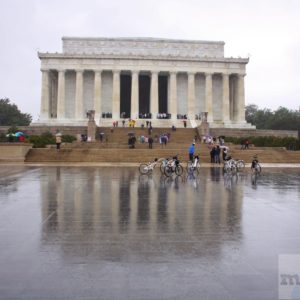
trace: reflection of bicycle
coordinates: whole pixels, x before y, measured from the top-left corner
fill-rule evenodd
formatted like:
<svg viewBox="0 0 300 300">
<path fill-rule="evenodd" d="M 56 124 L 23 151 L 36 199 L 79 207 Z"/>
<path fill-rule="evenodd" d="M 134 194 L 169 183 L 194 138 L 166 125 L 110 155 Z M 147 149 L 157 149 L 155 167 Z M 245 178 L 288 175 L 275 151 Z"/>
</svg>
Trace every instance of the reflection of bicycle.
<svg viewBox="0 0 300 300">
<path fill-rule="evenodd" d="M 157 159 L 156 157 L 155 160 L 153 162 L 145 163 L 140 164 L 139 168 L 139 172 L 142 174 L 147 174 L 152 173 L 156 165 L 158 160 Z"/>
<path fill-rule="evenodd" d="M 180 161 L 179 161 L 177 156 L 174 156 L 172 160 L 169 160 L 167 164 L 164 169 L 164 174 L 168 177 L 172 176 L 174 173 L 179 176 L 182 175 L 183 171 L 183 167 L 180 165 Z"/>
<path fill-rule="evenodd" d="M 199 160 L 200 162 L 199 156 L 195 156 L 193 161 L 189 161 L 187 164 L 187 173 L 188 175 L 192 175 L 194 176 L 199 175 L 200 164 Z"/>
</svg>

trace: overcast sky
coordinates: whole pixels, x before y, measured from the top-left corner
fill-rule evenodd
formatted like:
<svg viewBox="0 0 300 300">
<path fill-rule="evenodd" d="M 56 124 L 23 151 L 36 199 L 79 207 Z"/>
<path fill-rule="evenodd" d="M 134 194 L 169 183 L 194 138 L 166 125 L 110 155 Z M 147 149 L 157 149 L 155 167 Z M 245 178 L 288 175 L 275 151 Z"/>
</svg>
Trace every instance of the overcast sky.
<svg viewBox="0 0 300 300">
<path fill-rule="evenodd" d="M 246 97 L 246 104 L 254 103 L 260 107 L 274 110 L 281 106 L 291 109 L 299 109 L 300 102 L 300 0 L 204 0 L 55 0 L 0 0 L 0 34 L 1 38 L 0 51 L 0 98 L 6 97 L 19 106 L 20 111 L 32 114 L 34 120 L 38 118 L 40 106 L 41 82 L 40 62 L 36 52 L 62 52 L 61 36 L 100 37 L 151 37 L 225 41 L 225 57 L 250 57 L 245 79 Z"/>
</svg>

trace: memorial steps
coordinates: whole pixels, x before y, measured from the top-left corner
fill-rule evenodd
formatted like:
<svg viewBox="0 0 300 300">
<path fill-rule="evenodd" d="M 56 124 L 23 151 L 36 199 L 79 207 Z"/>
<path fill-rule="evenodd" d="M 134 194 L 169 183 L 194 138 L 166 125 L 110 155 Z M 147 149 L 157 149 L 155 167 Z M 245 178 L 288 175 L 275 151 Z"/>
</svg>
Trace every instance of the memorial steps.
<svg viewBox="0 0 300 300">
<path fill-rule="evenodd" d="M 46 149 L 30 149 L 26 157 L 25 162 L 32 163 L 38 163 L 75 162 L 102 162 L 107 163 L 111 162 L 124 163 L 138 163 L 152 161 L 156 158 L 166 157 L 170 157 L 178 154 L 181 161 L 186 161 L 188 157 L 188 148 L 196 134 L 194 129 L 185 129 L 181 128 L 174 131 L 170 130 L 171 136 L 170 140 L 167 144 L 166 148 L 162 148 L 160 144 L 156 142 L 153 145 L 153 149 L 149 149 L 147 143 L 143 143 L 137 142 L 135 149 L 129 149 L 128 144 L 128 132 L 134 132 L 137 138 L 140 134 L 147 135 L 147 129 L 135 128 L 114 128 L 113 133 L 111 133 L 109 128 L 100 128 L 99 132 L 104 132 L 104 139 L 102 143 L 98 141 L 94 142 L 75 142 L 71 144 L 62 145 L 62 148 L 58 153 L 54 146 Z M 229 145 L 231 157 L 242 159 L 247 163 L 250 163 L 254 155 L 258 155 L 259 160 L 264 163 L 300 163 L 300 151 L 288 151 L 283 148 L 274 148 L 252 147 L 247 150 L 241 150 L 239 145 Z M 201 162 L 206 163 L 210 162 L 210 151 L 207 145 L 197 142 L 196 145 L 196 154 L 200 154 Z M 154 128 L 152 135 L 153 137 L 162 133 L 166 133 L 166 128 Z"/>
</svg>

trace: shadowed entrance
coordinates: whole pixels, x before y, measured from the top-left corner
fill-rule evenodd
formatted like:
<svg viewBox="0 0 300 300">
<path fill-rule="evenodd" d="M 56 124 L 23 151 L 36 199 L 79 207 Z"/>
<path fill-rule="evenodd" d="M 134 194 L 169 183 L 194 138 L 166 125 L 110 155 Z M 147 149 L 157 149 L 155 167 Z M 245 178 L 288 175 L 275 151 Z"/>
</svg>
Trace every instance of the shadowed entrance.
<svg viewBox="0 0 300 300">
<path fill-rule="evenodd" d="M 151 84 L 150 77 L 147 75 L 140 75 L 139 78 L 139 113 L 140 117 L 146 116 L 147 114 L 149 118 L 150 108 L 150 82 Z"/>
<path fill-rule="evenodd" d="M 131 82 L 132 80 L 131 75 L 125 74 L 121 74 L 120 87 L 120 114 L 121 118 L 128 118 L 130 117 L 131 105 Z"/>
<path fill-rule="evenodd" d="M 168 113 L 168 103 L 167 105 L 168 99 L 168 77 L 165 75 L 160 75 L 158 78 L 159 99 L 159 113 Z"/>
</svg>

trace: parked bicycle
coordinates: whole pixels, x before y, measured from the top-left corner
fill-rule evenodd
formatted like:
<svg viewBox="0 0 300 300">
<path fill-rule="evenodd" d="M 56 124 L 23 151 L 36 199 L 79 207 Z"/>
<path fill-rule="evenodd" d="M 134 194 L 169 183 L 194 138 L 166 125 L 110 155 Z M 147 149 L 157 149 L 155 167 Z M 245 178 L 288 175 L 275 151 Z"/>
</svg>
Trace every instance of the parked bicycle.
<svg viewBox="0 0 300 300">
<path fill-rule="evenodd" d="M 164 174 L 168 177 L 172 176 L 174 173 L 179 176 L 182 175 L 183 171 L 183 167 L 181 165 L 177 155 L 170 160 L 168 162 L 165 168 L 164 169 Z"/>
<path fill-rule="evenodd" d="M 237 169 L 239 171 L 240 171 L 244 170 L 245 166 L 245 164 L 244 160 L 239 159 L 235 160 Z"/>
<path fill-rule="evenodd" d="M 260 174 L 262 170 L 261 165 L 259 163 L 257 155 L 256 154 L 253 158 L 251 165 L 251 169 L 252 173 L 256 174 Z"/>
<path fill-rule="evenodd" d="M 139 172 L 144 175 L 147 174 L 148 174 L 152 173 L 158 162 L 158 160 L 156 157 L 155 160 L 153 162 L 145 163 L 140 164 L 139 168 Z"/>
<path fill-rule="evenodd" d="M 244 160 L 237 159 L 239 160 L 234 159 L 230 156 L 229 155 L 226 159 L 225 157 L 224 167 L 224 171 L 227 173 L 232 173 L 236 172 L 241 171 L 245 168 L 245 164 Z"/>
<path fill-rule="evenodd" d="M 165 172 L 165 168 L 170 160 L 172 159 L 170 158 L 161 158 L 158 160 L 160 163 L 160 168 L 161 174 L 163 174 L 164 176 Z"/>
<path fill-rule="evenodd" d="M 227 156 L 225 159 L 224 165 L 223 170 L 224 168 L 224 172 L 228 173 L 232 173 L 237 172 L 237 168 L 235 160 L 230 156 Z"/>
</svg>

